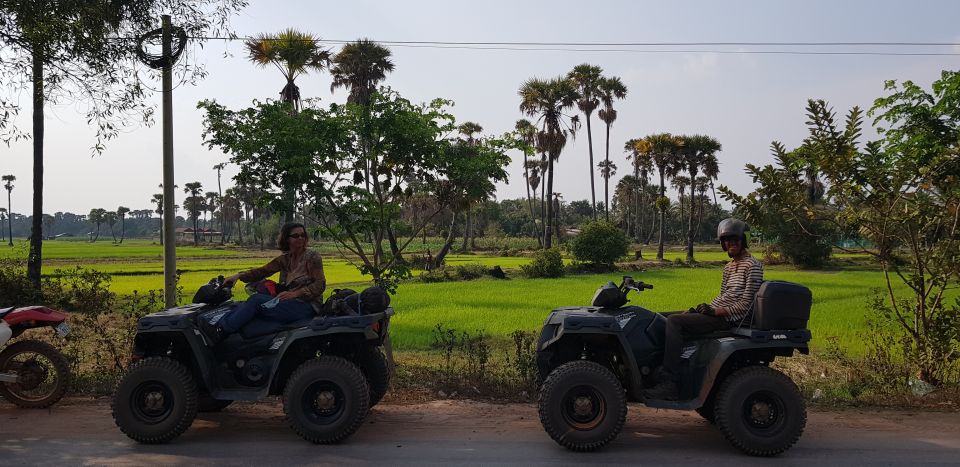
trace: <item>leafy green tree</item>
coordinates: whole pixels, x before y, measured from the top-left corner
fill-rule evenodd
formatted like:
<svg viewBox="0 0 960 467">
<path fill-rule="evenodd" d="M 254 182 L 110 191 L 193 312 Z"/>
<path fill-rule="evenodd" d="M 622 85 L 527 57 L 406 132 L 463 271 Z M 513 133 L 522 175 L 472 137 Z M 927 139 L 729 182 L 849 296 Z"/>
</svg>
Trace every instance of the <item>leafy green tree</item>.
<svg viewBox="0 0 960 467">
<path fill-rule="evenodd" d="M 537 217 L 534 206 L 536 197 L 536 188 L 539 184 L 539 170 L 535 161 L 529 158 L 536 153 L 537 129 L 528 119 L 519 119 L 515 124 L 514 128 L 516 137 L 521 144 L 519 149 L 523 152 L 524 158 L 523 164 L 524 174 L 524 178 L 527 195 L 527 202 L 530 212 L 531 219 L 536 219 Z M 540 236 L 534 230 L 534 236 L 540 239 Z M 531 187 L 533 190 L 533 197 L 531 197 Z M 533 228 L 537 229 L 534 223 Z"/>
<path fill-rule="evenodd" d="M 610 77 L 601 79 L 599 86 L 599 96 L 605 107 L 598 112 L 599 118 L 606 124 L 605 163 L 608 166 L 612 165 L 609 159 L 610 139 L 610 129 L 617 118 L 617 112 L 613 107 L 614 100 L 619 99 L 624 99 L 628 90 L 619 77 Z M 605 198 L 604 203 L 605 219 L 609 222 L 609 177 L 605 177 Z"/>
<path fill-rule="evenodd" d="M 583 226 L 580 233 L 575 237 L 571 247 L 571 251 L 576 259 L 607 268 L 612 267 L 615 261 L 626 255 L 629 245 L 629 241 L 623 231 L 613 224 L 605 221 L 590 222 Z"/>
<path fill-rule="evenodd" d="M 129 208 L 123 206 L 119 206 L 116 211 L 116 214 L 120 221 L 121 225 L 121 234 L 119 242 L 121 245 L 125 237 L 125 225 L 126 215 L 130 212 Z"/>
<path fill-rule="evenodd" d="M 6 211 L 7 213 L 8 226 L 9 246 L 13 246 L 12 227 L 12 212 L 11 195 L 14 187 L 13 183 L 16 179 L 16 176 L 7 174 L 0 177 L 0 178 L 4 183 L 4 188 L 8 193 L 8 207 Z"/>
<path fill-rule="evenodd" d="M 30 281 L 39 291 L 42 260 L 44 109 L 48 101 L 55 102 L 62 98 L 88 101 L 86 118 L 96 129 L 95 153 L 102 151 L 105 141 L 116 137 L 123 128 L 138 121 L 151 123 L 153 109 L 146 104 L 147 90 L 140 81 L 138 67 L 131 65 L 137 55 L 133 43 L 118 38 L 132 37 L 154 28 L 161 14 L 171 13 L 174 24 L 183 28 L 187 36 L 197 39 L 229 32 L 228 18 L 246 5 L 246 0 L 153 0 L 131 1 L 97 0 L 70 0 L 51 2 L 32 0 L 7 0 L 0 3 L 0 43 L 4 56 L 0 63 L 0 77 L 9 93 L 9 97 L 0 97 L 0 109 L 15 116 L 20 109 L 17 99 L 22 90 L 32 88 L 33 189 L 33 210 L 27 273 Z M 5 117 L 0 120 L 0 140 L 8 141 L 23 136 L 10 119 Z M 186 68 L 184 80 L 195 81 L 205 75 L 204 67 L 194 64 Z"/>
<path fill-rule="evenodd" d="M 109 226 L 112 238 L 114 243 L 116 243 L 117 239 L 115 234 L 114 227 L 118 220 L 118 216 L 116 212 L 112 211 L 105 211 L 102 217 L 103 222 Z"/>
<path fill-rule="evenodd" d="M 576 66 L 567 74 L 567 78 L 575 83 L 577 95 L 576 103 L 579 110 L 584 114 L 588 138 L 589 168 L 591 187 L 591 207 L 596 206 L 596 193 L 594 177 L 594 155 L 593 151 L 591 118 L 593 113 L 599 105 L 601 91 L 600 87 L 603 80 L 601 67 L 585 63 Z M 591 214 L 596 221 L 596 211 Z"/>
<path fill-rule="evenodd" d="M 521 86 L 519 93 L 521 99 L 520 110 L 531 117 L 535 117 L 540 130 L 537 136 L 538 145 L 547 155 L 547 182 L 545 188 L 546 193 L 553 193 L 553 168 L 567 142 L 568 137 L 573 138 L 579 125 L 578 117 L 566 115 L 566 111 L 573 106 L 578 96 L 575 85 L 571 80 L 561 77 L 550 80 L 530 79 Z M 547 202 L 543 247 L 547 249 L 551 248 L 555 214 L 553 203 Z"/>
<path fill-rule="evenodd" d="M 635 227 L 634 238 L 639 243 L 642 239 L 647 190 L 649 183 L 649 174 L 653 170 L 652 147 L 643 139 L 630 139 L 625 144 L 624 149 L 631 164 L 635 181 L 631 186 L 635 189 L 631 205 L 635 207 L 632 214 L 636 218 L 633 224 Z"/>
</svg>

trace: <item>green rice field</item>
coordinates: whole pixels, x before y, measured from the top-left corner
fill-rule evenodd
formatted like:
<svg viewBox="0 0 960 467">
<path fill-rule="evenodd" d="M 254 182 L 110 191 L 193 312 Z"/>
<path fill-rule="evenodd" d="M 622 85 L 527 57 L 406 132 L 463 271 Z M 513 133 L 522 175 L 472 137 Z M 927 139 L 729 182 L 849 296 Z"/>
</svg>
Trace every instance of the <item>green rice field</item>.
<svg viewBox="0 0 960 467">
<path fill-rule="evenodd" d="M 471 332 L 481 330 L 504 342 L 514 330 L 537 330 L 553 307 L 588 304 L 596 288 L 610 280 L 617 282 L 622 274 L 572 275 L 561 279 L 484 279 L 472 281 L 433 283 L 410 282 L 402 284 L 392 301 L 397 314 L 393 322 L 394 343 L 401 349 L 427 349 L 432 341 L 432 331 L 436 325 Z M 767 267 L 765 278 L 799 282 L 811 288 L 815 297 L 810 326 L 814 336 L 813 347 L 822 347 L 829 337 L 837 337 L 843 347 L 856 354 L 864 350 L 863 336 L 867 300 L 874 289 L 883 285 L 882 273 L 872 270 L 800 271 L 787 267 Z M 111 291 L 122 294 L 163 288 L 162 247 L 147 240 L 127 240 L 120 246 L 109 241 L 93 243 L 78 241 L 51 241 L 44 244 L 44 274 L 55 274 L 57 269 L 68 269 L 79 266 L 112 274 Z M 653 284 L 655 288 L 631 299 L 633 303 L 657 311 L 681 310 L 712 299 L 718 291 L 721 275 L 720 267 L 705 266 L 698 268 L 661 268 L 631 273 L 635 278 Z M 269 250 L 182 246 L 177 249 L 181 285 L 187 298 L 201 285 L 219 274 L 228 275 L 264 264 L 278 252 Z M 325 252 L 325 270 L 330 288 L 352 285 L 362 286 L 368 280 L 348 261 Z M 468 264 L 499 265 L 515 276 L 519 266 L 530 262 L 530 257 L 518 256 L 507 257 L 464 254 L 447 256 L 447 266 Z M 727 254 L 717 249 L 695 252 L 698 261 L 725 261 Z M 26 257 L 26 247 L 24 243 L 11 248 L 0 248 L 0 257 Z M 670 261 L 686 257 L 681 248 L 667 250 L 664 258 Z M 655 248 L 644 247 L 644 259 L 655 258 Z"/>
</svg>

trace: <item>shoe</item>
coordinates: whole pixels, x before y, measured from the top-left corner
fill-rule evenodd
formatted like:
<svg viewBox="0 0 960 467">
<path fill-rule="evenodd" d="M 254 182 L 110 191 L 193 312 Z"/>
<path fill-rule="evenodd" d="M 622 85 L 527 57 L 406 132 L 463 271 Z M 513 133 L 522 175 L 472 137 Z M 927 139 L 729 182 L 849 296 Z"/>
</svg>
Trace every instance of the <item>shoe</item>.
<svg viewBox="0 0 960 467">
<path fill-rule="evenodd" d="M 672 380 L 663 380 L 655 386 L 644 391 L 644 395 L 646 399 L 662 400 L 673 401 L 679 399 L 679 389 L 677 383 Z"/>
<path fill-rule="evenodd" d="M 215 345 L 221 341 L 224 335 L 224 332 L 222 328 L 209 323 L 206 319 L 197 319 L 198 326 L 203 334 L 207 337 L 211 347 Z"/>
</svg>

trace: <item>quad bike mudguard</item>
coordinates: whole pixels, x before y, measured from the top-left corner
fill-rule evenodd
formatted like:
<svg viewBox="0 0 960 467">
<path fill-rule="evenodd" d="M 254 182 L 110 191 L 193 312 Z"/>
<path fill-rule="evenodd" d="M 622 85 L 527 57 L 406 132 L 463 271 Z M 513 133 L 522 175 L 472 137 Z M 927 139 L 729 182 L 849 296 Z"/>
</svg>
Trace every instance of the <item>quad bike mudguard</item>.
<svg viewBox="0 0 960 467">
<path fill-rule="evenodd" d="M 156 339 L 175 341 L 189 345 L 190 358 L 196 369 L 196 374 L 214 399 L 229 400 L 258 400 L 270 394 L 278 376 L 279 363 L 291 346 L 300 340 L 331 335 L 350 336 L 359 341 L 375 341 L 380 345 L 387 334 L 390 316 L 395 313 L 391 307 L 380 313 L 348 316 L 325 316 L 286 325 L 276 332 L 246 339 L 234 339 L 249 344 L 269 342 L 267 353 L 269 370 L 261 385 L 242 387 L 223 387 L 217 376 L 219 347 L 210 347 L 203 333 L 194 325 L 198 315 L 210 315 L 225 311 L 232 306 L 232 301 L 214 306 L 198 304 L 180 306 L 149 315 L 139 320 L 134 354 L 142 356 Z"/>
</svg>

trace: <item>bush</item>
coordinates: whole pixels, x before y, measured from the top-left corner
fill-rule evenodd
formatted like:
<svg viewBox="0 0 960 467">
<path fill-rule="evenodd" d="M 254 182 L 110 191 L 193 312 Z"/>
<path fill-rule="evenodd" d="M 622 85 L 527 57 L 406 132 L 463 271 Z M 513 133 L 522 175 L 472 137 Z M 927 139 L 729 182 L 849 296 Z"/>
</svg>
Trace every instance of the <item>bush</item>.
<svg viewBox="0 0 960 467">
<path fill-rule="evenodd" d="M 564 274 L 564 268 L 562 258 L 559 250 L 555 248 L 541 250 L 536 252 L 532 262 L 526 265 L 520 265 L 521 271 L 526 277 L 533 278 L 551 278 L 562 277 Z"/>
<path fill-rule="evenodd" d="M 626 255 L 629 245 L 629 241 L 624 233 L 617 226 L 605 221 L 588 222 L 582 229 L 581 233 L 576 236 L 572 242 L 571 251 L 576 259 L 600 265 L 612 266 L 615 261 Z"/>
</svg>

